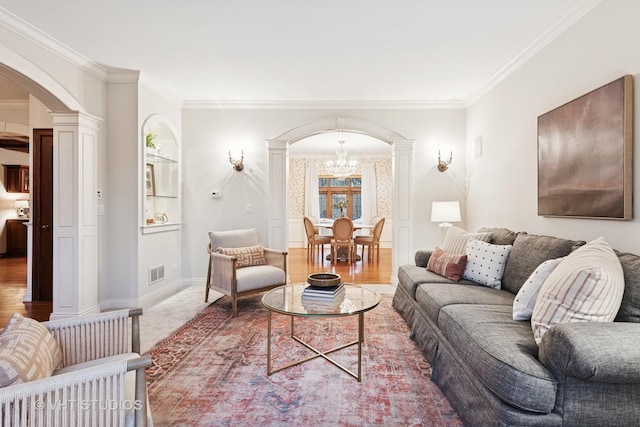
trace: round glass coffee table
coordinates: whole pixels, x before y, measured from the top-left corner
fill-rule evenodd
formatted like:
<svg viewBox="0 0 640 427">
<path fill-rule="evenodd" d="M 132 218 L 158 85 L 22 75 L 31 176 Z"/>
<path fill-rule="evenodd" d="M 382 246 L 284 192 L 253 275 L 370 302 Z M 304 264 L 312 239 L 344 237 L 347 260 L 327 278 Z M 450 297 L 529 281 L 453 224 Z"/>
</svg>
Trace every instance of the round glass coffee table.
<svg viewBox="0 0 640 427">
<path fill-rule="evenodd" d="M 344 291 L 334 298 L 323 298 L 303 297 L 303 291 L 310 285 L 306 283 L 299 283 L 285 285 L 268 291 L 262 298 L 262 303 L 268 310 L 267 373 L 269 375 L 314 359 L 321 357 L 355 378 L 361 382 L 362 345 L 364 341 L 364 313 L 376 307 L 380 302 L 381 298 L 379 294 L 373 290 L 349 284 L 344 284 Z M 358 335 L 357 340 L 334 348 L 327 351 L 322 351 L 310 345 L 295 335 L 294 322 L 295 317 L 328 318 L 358 315 Z M 274 312 L 290 317 L 290 337 L 313 352 L 313 355 L 277 368 L 272 368 L 271 345 L 271 328 L 272 316 Z M 351 371 L 327 355 L 332 353 L 356 345 L 358 346 L 358 363 L 357 374 Z"/>
</svg>

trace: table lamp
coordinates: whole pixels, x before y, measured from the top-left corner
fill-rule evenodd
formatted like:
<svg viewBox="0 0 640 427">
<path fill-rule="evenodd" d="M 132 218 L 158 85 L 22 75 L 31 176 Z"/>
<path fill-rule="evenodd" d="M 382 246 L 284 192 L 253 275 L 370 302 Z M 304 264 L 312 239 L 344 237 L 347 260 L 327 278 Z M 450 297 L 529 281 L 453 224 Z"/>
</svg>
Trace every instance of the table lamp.
<svg viewBox="0 0 640 427">
<path fill-rule="evenodd" d="M 459 203 L 458 201 L 432 201 L 431 218 L 431 222 L 438 222 L 440 227 L 447 228 L 452 226 L 451 222 L 461 222 L 461 217 Z"/>
</svg>

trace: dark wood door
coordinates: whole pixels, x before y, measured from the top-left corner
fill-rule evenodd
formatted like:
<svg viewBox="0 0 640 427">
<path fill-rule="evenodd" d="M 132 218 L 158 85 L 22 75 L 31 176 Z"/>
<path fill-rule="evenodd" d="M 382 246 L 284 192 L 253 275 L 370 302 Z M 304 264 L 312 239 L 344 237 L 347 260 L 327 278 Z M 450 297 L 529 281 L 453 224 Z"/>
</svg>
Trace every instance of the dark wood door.
<svg viewBox="0 0 640 427">
<path fill-rule="evenodd" d="M 53 257 L 53 129 L 34 129 L 33 150 L 33 174 L 32 184 L 33 210 L 32 214 L 33 228 L 32 279 L 33 301 L 52 301 Z"/>
</svg>

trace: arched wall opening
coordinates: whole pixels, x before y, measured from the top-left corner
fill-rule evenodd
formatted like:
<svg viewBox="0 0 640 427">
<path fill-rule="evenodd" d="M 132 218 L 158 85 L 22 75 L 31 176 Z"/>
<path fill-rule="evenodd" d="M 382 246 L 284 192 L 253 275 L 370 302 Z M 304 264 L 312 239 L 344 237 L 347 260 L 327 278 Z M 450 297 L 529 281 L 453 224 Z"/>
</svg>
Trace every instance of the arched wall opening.
<svg viewBox="0 0 640 427">
<path fill-rule="evenodd" d="M 288 159 L 290 146 L 307 137 L 323 133 L 345 131 L 367 135 L 391 145 L 393 191 L 392 214 L 392 283 L 397 284 L 396 272 L 399 265 L 410 262 L 410 241 L 412 166 L 413 141 L 398 133 L 365 119 L 355 118 L 330 117 L 305 124 L 291 129 L 267 141 L 269 152 L 269 187 L 272 202 L 269 211 L 269 241 L 272 247 L 286 249 L 288 244 L 289 199 L 288 178 Z"/>
<path fill-rule="evenodd" d="M 99 311 L 98 300 L 98 261 L 97 204 L 96 192 L 97 184 L 98 132 L 100 119 L 86 113 L 84 108 L 73 95 L 42 68 L 0 45 L 0 51 L 3 61 L 0 65 L 0 74 L 24 89 L 49 109 L 53 131 L 53 224 L 46 227 L 52 233 L 53 247 L 53 284 L 52 293 L 53 297 L 51 319 L 81 315 Z M 28 255 L 28 270 L 32 268 L 31 244 L 29 242 Z M 27 295 L 31 295 L 32 283 L 29 274 Z M 29 166 L 33 167 L 32 157 Z"/>
</svg>

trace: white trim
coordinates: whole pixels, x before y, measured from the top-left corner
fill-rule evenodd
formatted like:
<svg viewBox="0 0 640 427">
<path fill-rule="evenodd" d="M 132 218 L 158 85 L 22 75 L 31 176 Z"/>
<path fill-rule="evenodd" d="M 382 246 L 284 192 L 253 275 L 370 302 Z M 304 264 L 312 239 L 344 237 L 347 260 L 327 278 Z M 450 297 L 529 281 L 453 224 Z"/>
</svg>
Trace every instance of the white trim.
<svg viewBox="0 0 640 427">
<path fill-rule="evenodd" d="M 280 101 L 272 100 L 257 101 L 245 100 L 186 100 L 183 105 L 184 110 L 194 109 L 198 110 L 209 109 L 271 109 L 304 110 L 315 109 L 319 110 L 326 109 L 336 110 L 349 109 L 360 109 L 371 110 L 375 109 L 408 110 L 439 109 L 462 109 L 466 108 L 465 102 L 461 100 L 402 100 L 398 101 L 386 100 L 377 101 L 347 100 L 326 101 L 310 100 L 284 100 Z"/>
<path fill-rule="evenodd" d="M 486 94 L 502 81 L 528 61 L 540 51 L 573 25 L 581 18 L 603 1 L 601 0 L 586 0 L 577 5 L 563 16 L 536 39 L 507 63 L 467 98 L 464 103 L 464 107 L 468 107 Z"/>
<path fill-rule="evenodd" d="M 106 69 L 45 33 L 2 7 L 0 7 L 0 25 L 21 36 L 78 67 L 103 80 L 107 78 L 107 73 Z"/>
<path fill-rule="evenodd" d="M 28 110 L 29 106 L 29 101 L 27 100 L 0 100 L 0 109 L 3 110 Z"/>
</svg>

